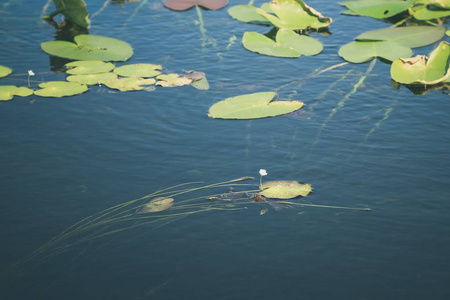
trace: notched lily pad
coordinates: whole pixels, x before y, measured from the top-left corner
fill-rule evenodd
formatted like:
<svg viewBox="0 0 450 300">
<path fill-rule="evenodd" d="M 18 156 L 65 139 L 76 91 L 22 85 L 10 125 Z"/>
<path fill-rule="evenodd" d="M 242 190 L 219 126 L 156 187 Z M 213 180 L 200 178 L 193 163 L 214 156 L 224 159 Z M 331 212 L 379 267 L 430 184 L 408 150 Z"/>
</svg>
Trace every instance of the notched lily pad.
<svg viewBox="0 0 450 300">
<path fill-rule="evenodd" d="M 345 12 L 345 14 L 357 15 L 362 16 L 367 16 L 378 19 L 388 18 L 407 10 L 416 0 L 362 0 L 358 1 L 352 1 L 340 2 L 339 4 L 344 6 L 349 9 L 350 13 Z"/>
<path fill-rule="evenodd" d="M 50 41 L 41 43 L 41 47 L 43 51 L 51 55 L 76 60 L 90 60 L 113 61 L 125 61 L 133 55 L 133 49 L 129 44 L 123 41 L 113 38 L 102 36 L 89 35 L 83 34 L 84 35 L 79 35 L 74 38 L 75 44 L 67 41 Z"/>
<path fill-rule="evenodd" d="M 355 41 L 347 44 L 343 46 L 339 49 L 339 55 L 346 60 L 352 63 L 361 63 L 366 62 L 376 57 L 379 57 L 387 60 L 392 61 L 400 57 L 410 57 L 413 53 L 411 48 L 395 42 L 385 41 Z"/>
<path fill-rule="evenodd" d="M 125 65 L 118 67 L 114 69 L 114 72 L 120 76 L 130 77 L 134 77 L 147 78 L 154 77 L 162 73 L 159 70 L 163 69 L 161 65 L 151 64 L 141 63 L 143 64 L 137 64 Z"/>
<path fill-rule="evenodd" d="M 20 87 L 9 85 L 5 86 L 0 86 L 0 101 L 6 101 L 11 100 L 14 96 L 18 96 L 25 97 L 30 96 L 33 94 L 33 90 L 30 89 L 26 87 Z"/>
<path fill-rule="evenodd" d="M 299 101 L 275 101 L 271 102 L 277 93 L 272 92 L 262 92 L 260 93 L 247 94 L 229 98 L 214 104 L 209 108 L 208 116 L 213 118 L 228 119 L 252 119 L 270 117 L 286 114 L 298 110 L 303 106 L 303 102 Z"/>
<path fill-rule="evenodd" d="M 70 82 L 75 82 L 88 85 L 104 84 L 109 81 L 117 78 L 117 74 L 109 72 L 105 73 L 91 74 L 73 75 L 69 76 L 65 79 Z"/>
<path fill-rule="evenodd" d="M 4 77 L 12 73 L 12 69 L 9 68 L 5 66 L 0 65 L 0 78 L 3 77 Z"/>
<path fill-rule="evenodd" d="M 166 210 L 173 206 L 174 202 L 174 198 L 157 197 L 140 207 L 136 212 L 137 214 L 141 214 L 158 212 Z"/>
<path fill-rule="evenodd" d="M 76 61 L 65 64 L 65 65 L 68 69 L 66 73 L 74 75 L 80 75 L 91 74 L 104 73 L 109 72 L 115 68 L 114 64 L 101 61 Z"/>
<path fill-rule="evenodd" d="M 156 80 L 152 78 L 148 79 L 141 78 L 135 77 L 126 77 L 122 78 L 119 78 L 115 79 L 105 82 L 105 85 L 109 87 L 109 88 L 116 89 L 122 91 L 128 91 L 143 90 L 147 87 L 146 86 L 155 84 Z"/>
<path fill-rule="evenodd" d="M 312 190 L 311 185 L 307 184 L 303 184 L 296 181 L 269 181 L 261 185 L 262 190 L 259 194 L 263 196 L 268 198 L 283 199 L 288 199 L 295 198 L 301 196 L 307 196 Z"/>
<path fill-rule="evenodd" d="M 450 72 L 449 66 L 450 62 L 450 44 L 447 42 L 441 42 L 438 47 L 431 52 L 428 57 L 424 55 L 420 55 L 407 59 L 400 58 L 394 61 L 391 66 L 391 77 L 396 81 L 403 84 L 407 84 L 411 85 L 415 84 L 426 85 L 431 85 L 440 83 L 445 81 L 449 78 Z"/>
<path fill-rule="evenodd" d="M 197 5 L 212 10 L 217 10 L 222 8 L 226 6 L 228 2 L 227 0 L 165 0 L 164 3 L 165 6 L 173 10 L 182 11 L 187 10 Z"/>
<path fill-rule="evenodd" d="M 164 87 L 173 87 L 180 86 L 189 85 L 194 81 L 190 78 L 186 76 L 182 76 L 178 74 L 172 73 L 173 74 L 158 75 L 156 78 L 159 80 L 155 84 Z"/>
<path fill-rule="evenodd" d="M 40 90 L 36 90 L 33 94 L 43 97 L 60 97 L 71 96 L 83 93 L 87 91 L 88 87 L 85 85 L 74 82 L 58 81 L 49 81 L 51 82 L 46 82 L 39 84 Z"/>
</svg>

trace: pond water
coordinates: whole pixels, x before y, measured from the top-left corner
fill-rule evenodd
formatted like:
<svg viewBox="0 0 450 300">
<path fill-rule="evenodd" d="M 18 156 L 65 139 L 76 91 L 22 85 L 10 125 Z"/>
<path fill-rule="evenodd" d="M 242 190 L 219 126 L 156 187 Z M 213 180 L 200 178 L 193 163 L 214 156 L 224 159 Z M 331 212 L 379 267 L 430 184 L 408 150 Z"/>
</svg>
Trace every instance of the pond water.
<svg viewBox="0 0 450 300">
<path fill-rule="evenodd" d="M 368 74 L 371 63 L 342 65 L 316 76 L 310 76 L 315 72 L 344 62 L 337 54 L 339 48 L 364 31 L 388 26 L 381 21 L 341 15 L 342 7 L 332 0 L 310 0 L 308 4 L 334 20 L 328 35 L 313 34 L 324 43 L 324 51 L 317 56 L 286 59 L 263 56 L 245 50 L 240 43 L 245 31 L 267 32 L 270 28 L 238 22 L 227 15 L 227 9 L 175 12 L 164 8 L 161 1 L 142 1 L 103 7 L 103 1 L 88 1 L 88 11 L 94 16 L 89 33 L 123 39 L 133 46 L 135 55 L 126 63 L 156 63 L 173 72 L 192 70 L 205 72 L 210 84 L 210 90 L 200 91 L 189 86 L 134 92 L 115 92 L 103 86 L 94 86 L 85 94 L 63 98 L 19 97 L 0 103 L 1 144 L 0 237 L 1 299 L 425 299 L 450 299 L 447 285 L 450 274 L 450 175 L 449 146 L 450 142 L 449 96 L 438 90 L 419 97 L 403 86 L 398 89 L 391 85 L 389 65 L 378 60 Z M 261 167 L 269 173 L 263 180 L 296 180 L 311 184 L 315 191 L 297 203 L 372 208 L 371 212 L 292 206 L 260 215 L 260 204 L 249 202 L 243 210 L 205 212 L 153 226 L 142 226 L 70 247 L 65 252 L 30 260 L 19 269 L 13 268 L 39 247 L 75 223 L 104 209 L 180 183 L 196 181 L 215 183 L 245 176 L 256 177 L 251 183 L 257 188 Z M 29 79 L 33 88 L 42 81 L 62 80 L 66 77 L 40 48 L 40 43 L 55 39 L 56 29 L 40 19 L 43 4 L 38 1 L 10 0 L 0 6 L 1 64 L 12 68 L 15 73 L 0 80 L 0 84 L 27 85 L 27 69 L 37 74 Z M 306 103 L 300 111 L 288 115 L 256 120 L 219 120 L 206 117 L 209 107 L 220 100 L 236 95 L 276 90 L 280 99 L 296 99 Z M 413 50 L 416 54 L 428 54 L 435 45 Z M 246 2 L 231 0 L 228 7 Z M 364 83 L 353 90 L 365 73 Z M 228 186 L 213 192 L 226 193 Z M 196 196 L 214 193 L 206 190 Z"/>
</svg>

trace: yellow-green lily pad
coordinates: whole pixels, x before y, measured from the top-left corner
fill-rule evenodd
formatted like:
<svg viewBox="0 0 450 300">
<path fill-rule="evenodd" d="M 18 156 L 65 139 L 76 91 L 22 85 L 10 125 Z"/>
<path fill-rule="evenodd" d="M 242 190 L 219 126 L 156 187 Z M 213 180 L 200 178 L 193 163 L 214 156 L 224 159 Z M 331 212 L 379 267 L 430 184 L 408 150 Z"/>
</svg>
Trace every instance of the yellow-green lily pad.
<svg viewBox="0 0 450 300">
<path fill-rule="evenodd" d="M 344 6 L 348 8 L 350 12 L 345 12 L 345 14 L 358 15 L 363 16 L 367 16 L 378 19 L 388 18 L 407 10 L 416 0 L 361 0 L 357 1 L 352 1 L 340 2 L 339 4 Z"/>
<path fill-rule="evenodd" d="M 9 68 L 5 66 L 0 65 L 0 78 L 3 77 L 4 77 L 10 74 L 11 72 L 12 74 L 12 69 Z"/>
<path fill-rule="evenodd" d="M 400 83 L 407 84 L 433 85 L 444 81 L 449 77 L 450 73 L 449 65 L 450 63 L 450 43 L 443 41 L 438 46 L 438 47 L 431 52 L 428 57 L 424 55 L 420 55 L 407 59 L 400 58 L 394 61 L 391 66 L 391 75 L 394 80 Z"/>
<path fill-rule="evenodd" d="M 258 194 L 268 198 L 283 199 L 288 199 L 295 198 L 301 196 L 307 196 L 312 190 L 311 185 L 307 184 L 303 184 L 296 181 L 268 181 L 270 182 L 263 183 L 261 187 L 262 191 Z"/>
<path fill-rule="evenodd" d="M 242 22 L 253 23 L 266 24 L 270 24 L 270 23 L 267 19 L 257 12 L 257 7 L 256 7 L 252 5 L 238 5 L 231 7 L 228 11 L 229 15 L 233 18 Z"/>
<path fill-rule="evenodd" d="M 170 74 L 160 75 L 156 77 L 158 80 L 155 84 L 164 87 L 173 87 L 180 86 L 189 85 L 194 81 L 190 78 L 186 76 L 182 76 L 178 74 L 172 73 L 174 74 Z"/>
<path fill-rule="evenodd" d="M 298 110 L 303 106 L 303 102 L 299 101 L 272 101 L 276 94 L 273 92 L 263 92 L 259 93 L 247 94 L 229 98 L 214 104 L 210 108 L 208 114 L 209 117 L 223 119 L 252 119 L 270 117 L 286 114 Z"/>
<path fill-rule="evenodd" d="M 90 60 L 113 61 L 125 61 L 133 55 L 133 49 L 129 44 L 123 41 L 113 38 L 101 36 L 83 34 L 74 37 L 74 43 L 60 40 L 43 42 L 41 45 L 43 51 L 51 55 L 76 60 Z"/>
<path fill-rule="evenodd" d="M 67 81 L 71 82 L 75 82 L 88 85 L 104 84 L 109 81 L 118 78 L 117 74 L 110 72 L 106 72 L 108 73 L 88 74 L 73 75 L 66 77 Z"/>
<path fill-rule="evenodd" d="M 174 202 L 174 198 L 157 197 L 140 207 L 136 212 L 138 214 L 151 213 L 163 211 L 168 209 L 173 206 Z"/>
<path fill-rule="evenodd" d="M 366 62 L 376 57 L 379 57 L 387 60 L 392 61 L 400 57 L 410 57 L 413 53 L 411 48 L 395 42 L 385 41 L 355 41 L 347 44 L 343 46 L 339 49 L 339 55 L 346 60 L 352 63 L 361 63 Z"/>
<path fill-rule="evenodd" d="M 9 85 L 5 86 L 0 86 L 0 101 L 6 101 L 10 100 L 15 96 L 19 96 L 24 97 L 29 96 L 33 94 L 33 90 L 30 89 L 26 87 L 20 87 Z"/>
<path fill-rule="evenodd" d="M 86 85 L 74 82 L 58 81 L 49 81 L 51 82 L 46 82 L 39 84 L 40 90 L 36 90 L 33 94 L 43 97 L 60 97 L 71 96 L 79 94 L 86 92 L 89 89 Z"/>
<path fill-rule="evenodd" d="M 159 70 L 163 69 L 161 65 L 151 64 L 132 64 L 130 65 L 125 65 L 118 67 L 114 69 L 114 72 L 120 76 L 130 77 L 134 77 L 147 78 L 154 77 L 162 73 Z"/>
<path fill-rule="evenodd" d="M 111 62 L 97 61 L 73 61 L 75 62 L 70 62 L 65 65 L 68 69 L 66 73 L 74 75 L 80 75 L 91 74 L 104 73 L 109 72 L 115 68 L 114 64 L 110 63 Z"/>
<path fill-rule="evenodd" d="M 445 1 L 448 3 L 444 3 L 444 1 L 420 0 L 416 2 L 415 1 L 414 6 L 411 7 L 410 12 L 413 17 L 418 20 L 430 20 L 444 18 L 450 16 L 450 9 L 445 5 L 449 5 L 450 1 Z"/>
<path fill-rule="evenodd" d="M 126 77 L 122 78 L 119 78 L 108 81 L 104 84 L 110 88 L 115 89 L 122 91 L 128 91 L 143 90 L 149 85 L 155 84 L 156 80 L 152 78 L 147 79 L 135 77 Z"/>
</svg>

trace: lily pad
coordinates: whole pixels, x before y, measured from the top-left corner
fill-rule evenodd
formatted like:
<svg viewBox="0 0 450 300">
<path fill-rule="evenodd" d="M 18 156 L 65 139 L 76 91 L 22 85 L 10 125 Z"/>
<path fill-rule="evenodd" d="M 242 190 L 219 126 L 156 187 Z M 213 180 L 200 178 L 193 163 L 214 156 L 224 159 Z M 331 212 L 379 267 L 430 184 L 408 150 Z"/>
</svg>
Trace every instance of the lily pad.
<svg viewBox="0 0 450 300">
<path fill-rule="evenodd" d="M 413 7 L 411 7 L 410 12 L 413 17 L 418 20 L 431 20 L 435 19 L 444 18 L 450 15 L 450 11 L 448 7 L 444 7 L 449 4 L 442 1 L 442 3 L 431 3 L 435 1 L 427 0 L 420 0 L 415 3 Z"/>
<path fill-rule="evenodd" d="M 272 14 L 262 9 L 257 9 L 257 12 L 263 16 L 275 26 L 279 28 L 289 29 L 292 30 L 317 29 L 323 28 L 329 26 L 332 22 L 332 18 L 325 17 L 304 3 L 304 1 L 298 0 L 273 0 L 269 6 L 275 15 Z"/>
<path fill-rule="evenodd" d="M 65 73 L 76 75 L 92 74 L 109 72 L 115 68 L 114 64 L 101 61 L 76 61 L 65 64 L 65 65 L 68 69 Z"/>
<path fill-rule="evenodd" d="M 392 61 L 400 57 L 410 57 L 413 53 L 411 48 L 395 42 L 385 41 L 355 41 L 342 46 L 339 50 L 339 55 L 346 60 L 352 63 L 361 63 L 366 62 L 376 57 L 379 57 L 387 60 Z"/>
<path fill-rule="evenodd" d="M 87 91 L 88 87 L 85 85 L 74 82 L 58 81 L 49 81 L 51 82 L 46 82 L 39 84 L 40 90 L 36 90 L 33 94 L 43 97 L 60 97 L 71 96 L 83 93 Z"/>
<path fill-rule="evenodd" d="M 250 51 L 259 53 L 264 55 L 280 57 L 295 58 L 299 57 L 302 55 L 315 55 L 321 52 L 323 48 L 322 42 L 308 36 L 298 34 L 291 30 L 281 29 L 277 31 L 276 42 L 265 36 L 256 32 L 245 32 L 243 38 L 242 43 L 245 48 Z"/>
<path fill-rule="evenodd" d="M 134 77 L 147 78 L 154 77 L 162 73 L 159 70 L 163 69 L 161 65 L 149 64 L 133 64 L 131 65 L 125 65 L 115 68 L 114 71 L 117 74 L 121 76 L 130 77 Z"/>
<path fill-rule="evenodd" d="M 0 65 L 0 78 L 3 77 L 4 77 L 10 74 L 11 72 L 12 74 L 12 69 L 9 68 L 4 66 Z"/>
<path fill-rule="evenodd" d="M 263 196 L 268 198 L 283 199 L 288 199 L 295 198 L 301 196 L 307 196 L 312 190 L 311 185 L 307 184 L 303 184 L 296 181 L 269 181 L 261 185 L 262 190 L 259 194 Z"/>
<path fill-rule="evenodd" d="M 263 16 L 261 14 L 257 12 L 257 7 L 256 7 L 252 5 L 238 5 L 231 7 L 228 11 L 229 15 L 233 18 L 242 22 L 251 23 L 266 24 L 270 24 L 270 22 Z"/>
<path fill-rule="evenodd" d="M 271 102 L 277 93 L 272 92 L 262 92 L 260 93 L 247 94 L 229 98 L 214 104 L 209 108 L 208 116 L 213 118 L 228 119 L 252 119 L 270 117 L 286 114 L 298 110 L 303 106 L 303 102 L 297 101 L 275 101 Z"/>
<path fill-rule="evenodd" d="M 29 96 L 33 94 L 33 90 L 30 89 L 26 87 L 20 87 L 9 85 L 5 86 L 0 86 L 0 101 L 5 101 L 10 100 L 15 96 L 19 96 L 24 97 Z"/>
<path fill-rule="evenodd" d="M 68 76 L 66 79 L 70 82 L 77 82 L 77 83 L 89 85 L 104 84 L 109 81 L 117 78 L 117 74 L 109 72 L 105 73 L 89 74 L 74 75 Z"/>
<path fill-rule="evenodd" d="M 51 17 L 57 13 L 63 14 L 66 19 L 79 26 L 84 28 L 89 29 L 90 23 L 85 1 L 81 0 L 69 0 L 71 1 L 63 0 L 53 0 L 56 8 L 56 12 L 51 15 L 45 17 Z"/>
<path fill-rule="evenodd" d="M 123 78 L 119 78 L 115 79 L 105 82 L 105 85 L 109 87 L 109 88 L 116 89 L 121 91 L 125 91 L 144 90 L 145 86 L 155 84 L 156 80 L 152 78 L 148 79 L 141 78 L 135 77 L 127 77 Z"/>
<path fill-rule="evenodd" d="M 191 84 L 193 80 L 191 78 L 177 74 L 173 73 L 173 74 L 160 75 L 156 77 L 158 80 L 155 84 L 164 87 L 174 87 L 179 86 L 190 85 Z"/>
<path fill-rule="evenodd" d="M 206 77 L 205 73 L 201 72 L 189 71 L 187 77 L 192 80 L 192 81 L 191 85 L 195 88 L 201 90 L 208 90 L 209 88 L 209 83 Z"/>
<path fill-rule="evenodd" d="M 60 57 L 77 60 L 90 60 L 113 61 L 125 61 L 133 55 L 133 48 L 127 43 L 117 39 L 108 37 L 91 35 L 79 35 L 74 38 L 75 44 L 67 41 L 53 41 L 43 42 L 41 45 L 42 50 L 48 54 Z"/>
<path fill-rule="evenodd" d="M 444 81 L 449 77 L 450 71 L 449 67 L 450 59 L 450 44 L 447 42 L 441 42 L 438 47 L 431 52 L 428 57 L 423 55 L 419 55 L 412 58 L 406 59 L 401 58 L 394 61 L 391 66 L 391 77 L 397 82 L 405 84 L 410 84 L 433 85 Z"/>
<path fill-rule="evenodd" d="M 151 213 L 163 211 L 168 209 L 173 206 L 174 202 L 174 198 L 157 197 L 145 204 L 136 211 L 137 214 Z"/>
<path fill-rule="evenodd" d="M 182 11 L 187 10 L 197 5 L 212 10 L 217 10 L 222 8 L 226 6 L 228 2 L 227 0 L 165 0 L 164 3 L 165 6 L 173 10 Z"/>
<path fill-rule="evenodd" d="M 416 0 L 361 0 L 359 1 L 349 1 L 338 3 L 349 9 L 352 15 L 368 16 L 374 18 L 379 19 L 388 18 L 407 10 Z"/>
<path fill-rule="evenodd" d="M 387 41 L 396 42 L 403 45 L 411 48 L 422 47 L 433 43 L 440 40 L 444 36 L 445 32 L 445 27 L 441 26 L 411 26 L 407 27 L 396 27 L 380 29 L 366 32 L 358 36 L 355 40 L 362 41 Z"/>
</svg>

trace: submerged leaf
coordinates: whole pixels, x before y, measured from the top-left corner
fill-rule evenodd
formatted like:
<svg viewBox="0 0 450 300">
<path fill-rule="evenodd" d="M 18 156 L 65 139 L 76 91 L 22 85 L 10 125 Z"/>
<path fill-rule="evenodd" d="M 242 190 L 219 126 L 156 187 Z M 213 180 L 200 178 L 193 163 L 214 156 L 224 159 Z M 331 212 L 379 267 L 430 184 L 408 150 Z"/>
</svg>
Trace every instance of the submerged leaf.
<svg viewBox="0 0 450 300">
<path fill-rule="evenodd" d="M 109 72 L 105 73 L 76 75 L 72 75 L 67 77 L 66 79 L 70 82 L 75 82 L 88 85 L 103 84 L 104 84 L 109 81 L 117 78 L 117 74 Z"/>
<path fill-rule="evenodd" d="M 155 84 L 156 80 L 152 78 L 148 79 L 141 78 L 135 77 L 127 77 L 123 78 L 117 78 L 108 81 L 104 84 L 110 88 L 115 89 L 122 91 L 127 91 L 144 90 L 145 86 Z"/>
<path fill-rule="evenodd" d="M 268 198 L 283 199 L 288 199 L 295 198 L 299 196 L 307 196 L 312 190 L 311 185 L 307 184 L 303 184 L 296 181 L 272 181 L 261 184 L 262 191 L 258 194 Z"/>
<path fill-rule="evenodd" d="M 46 82 L 39 84 L 40 90 L 36 90 L 33 94 L 43 97 L 62 97 L 75 95 L 83 93 L 87 91 L 88 87 L 85 85 L 74 82 L 58 81 L 49 81 L 51 82 Z"/>
<path fill-rule="evenodd" d="M 159 70 L 163 69 L 161 65 L 142 63 L 144 64 L 137 64 L 125 65 L 115 68 L 114 71 L 117 74 L 121 76 L 130 77 L 136 77 L 147 78 L 154 77 L 162 73 Z"/>
<path fill-rule="evenodd" d="M 24 97 L 29 96 L 33 94 L 33 90 L 30 89 L 26 87 L 20 87 L 9 85 L 7 86 L 0 86 L 0 101 L 5 101 L 10 100 L 15 96 L 19 96 Z"/>
<path fill-rule="evenodd" d="M 174 198 L 157 197 L 140 207 L 136 212 L 138 214 L 151 213 L 163 211 L 168 209 L 173 206 Z"/>
<path fill-rule="evenodd" d="M 227 0 L 165 0 L 164 5 L 169 8 L 174 10 L 181 11 L 189 9 L 197 5 L 212 10 L 217 10 L 222 8 L 228 4 Z"/>
<path fill-rule="evenodd" d="M 0 78 L 3 77 L 4 77 L 10 74 L 11 72 L 12 74 L 12 69 L 9 68 L 5 66 L 0 65 Z"/>
<path fill-rule="evenodd" d="M 79 35 L 74 38 L 75 44 L 67 41 L 53 41 L 43 42 L 41 45 L 42 50 L 48 54 L 60 57 L 77 60 L 90 60 L 113 61 L 125 61 L 131 57 L 133 53 L 132 47 L 126 42 L 113 38 L 108 37 L 82 34 L 84 35 Z"/>
<path fill-rule="evenodd" d="M 114 64 L 108 62 L 108 63 L 101 61 L 76 61 L 65 64 L 65 66 L 69 69 L 65 72 L 73 75 L 77 75 L 92 74 L 109 72 L 115 68 Z"/>
<path fill-rule="evenodd" d="M 250 119 L 270 117 L 286 114 L 298 110 L 303 106 L 303 102 L 297 101 L 272 101 L 276 94 L 273 92 L 263 92 L 259 93 L 247 94 L 229 98 L 214 104 L 210 108 L 208 114 L 209 117 L 224 119 Z"/>
<path fill-rule="evenodd" d="M 388 18 L 407 10 L 416 0 L 361 0 L 357 1 L 349 1 L 338 3 L 349 9 L 352 14 L 357 15 L 363 16 L 367 16 L 378 19 Z"/>
<path fill-rule="evenodd" d="M 160 75 L 156 77 L 158 80 L 155 84 L 164 87 L 173 87 L 180 86 L 189 85 L 191 84 L 193 80 L 189 78 L 184 76 L 180 76 L 179 74 L 173 74 Z"/>
<path fill-rule="evenodd" d="M 392 61 L 400 57 L 409 57 L 413 54 L 412 49 L 408 47 L 398 43 L 387 41 L 355 41 L 347 44 L 343 46 L 339 49 L 339 55 L 346 60 L 353 63 L 361 63 L 366 62 L 376 57 L 379 57 L 387 60 Z"/>
<path fill-rule="evenodd" d="M 409 59 L 403 59 L 401 58 L 394 61 L 391 66 L 391 75 L 394 80 L 400 83 L 406 84 L 410 84 L 433 85 L 444 81 L 449 78 L 450 72 L 449 66 L 450 62 L 450 44 L 447 42 L 441 42 L 438 47 L 431 52 L 428 57 L 423 55 L 419 55 Z"/>
</svg>

